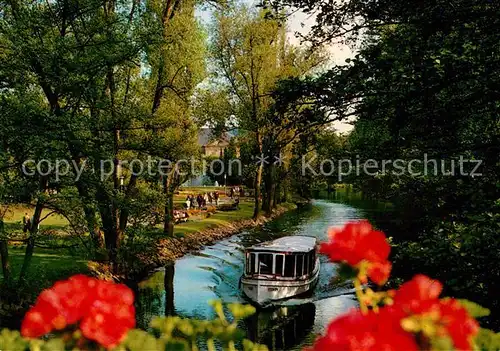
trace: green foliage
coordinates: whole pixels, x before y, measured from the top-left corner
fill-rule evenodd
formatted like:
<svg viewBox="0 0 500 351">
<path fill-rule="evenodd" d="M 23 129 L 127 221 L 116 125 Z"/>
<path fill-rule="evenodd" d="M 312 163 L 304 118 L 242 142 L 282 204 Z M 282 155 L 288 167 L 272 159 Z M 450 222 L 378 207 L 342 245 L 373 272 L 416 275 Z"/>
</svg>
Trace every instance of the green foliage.
<svg viewBox="0 0 500 351">
<path fill-rule="evenodd" d="M 287 96 L 280 93 L 287 79 L 296 79 L 315 74 L 326 60 L 323 50 L 313 50 L 307 45 L 297 46 L 291 45 L 287 38 L 286 21 L 274 18 L 268 10 L 254 8 L 242 3 L 236 2 L 230 6 L 219 9 L 215 14 L 215 19 L 211 25 L 210 57 L 214 63 L 210 83 L 203 87 L 196 96 L 199 125 L 209 124 L 219 133 L 231 128 L 237 128 L 243 171 L 241 182 L 248 186 L 252 186 L 256 195 L 254 216 L 258 215 L 260 208 L 259 196 L 264 189 L 262 208 L 269 213 L 275 205 L 287 199 L 287 191 L 294 184 L 291 180 L 293 172 L 288 161 L 275 165 L 276 158 L 292 158 L 293 145 L 300 142 L 299 136 L 306 133 L 314 133 L 316 124 L 325 114 L 293 104 Z M 258 163 L 255 158 L 265 156 L 269 164 L 264 168 L 264 162 Z"/>
<path fill-rule="evenodd" d="M 228 321 L 224 315 L 223 306 L 219 301 L 212 301 L 211 304 L 217 315 L 216 319 L 209 321 L 201 320 L 185 319 L 178 317 L 160 317 L 153 320 L 151 324 L 154 329 L 160 332 L 161 335 L 160 340 L 166 343 L 166 348 L 181 347 L 182 344 L 185 349 L 198 349 L 200 338 L 206 341 L 206 347 L 210 350 L 214 350 L 215 340 L 219 341 L 225 350 L 234 350 L 235 342 L 243 342 L 244 350 L 266 350 L 266 348 L 252 343 L 248 340 L 244 340 L 244 333 L 237 329 L 237 322 L 242 319 L 246 318 L 255 313 L 255 308 L 251 306 L 244 306 L 237 304 L 231 304 L 227 306 L 233 317 L 232 321 Z"/>
<path fill-rule="evenodd" d="M 336 2 L 297 0 L 272 0 L 263 2 L 270 8 L 284 9 L 288 6 L 297 7 L 304 11 L 317 14 L 317 22 L 308 38 L 315 42 L 350 41 L 358 44 L 356 55 L 342 66 L 335 66 L 319 78 L 291 83 L 287 92 L 296 100 L 308 98 L 337 116 L 346 117 L 351 114 L 356 116 L 355 128 L 341 147 L 340 157 L 352 161 L 379 160 L 379 172 L 353 174 L 342 181 L 353 184 L 365 197 L 389 202 L 394 205 L 391 221 L 384 229 L 392 235 L 397 246 L 394 253 L 394 274 L 399 277 L 409 278 L 419 271 L 445 282 L 449 295 L 472 299 L 493 310 L 492 320 L 500 309 L 495 292 L 499 290 L 500 270 L 495 262 L 500 248 L 497 238 L 500 227 L 498 213 L 500 164 L 498 160 L 500 140 L 499 100 L 495 88 L 500 82 L 494 69 L 500 56 L 500 46 L 496 37 L 500 19 L 499 3 L 488 1 L 441 0 L 434 2 L 397 1 L 391 2 L 352 0 Z M 338 158 L 334 145 L 337 141 L 332 138 L 331 149 L 317 147 L 325 158 Z M 380 167 L 382 160 L 398 160 L 405 170 L 401 173 L 393 162 L 383 172 Z M 475 176 L 470 175 L 479 159 L 482 163 Z M 411 160 L 419 160 L 413 166 L 412 175 L 408 171 Z M 473 161 L 460 165 L 460 159 Z"/>
<path fill-rule="evenodd" d="M 462 299 L 458 301 L 460 302 L 460 303 L 467 311 L 472 317 L 477 318 L 482 317 L 489 316 L 491 312 L 490 311 L 489 309 L 485 308 L 474 302 L 468 300 Z"/>
<path fill-rule="evenodd" d="M 5 329 L 0 332 L 0 349 L 4 350 L 19 351 L 23 351 L 29 349 L 29 345 L 28 341 L 21 337 L 20 333 L 17 331 L 12 331 Z"/>
<path fill-rule="evenodd" d="M 198 1 L 184 1 L 166 10 L 167 2 L 149 1 L 139 6 L 136 1 L 102 2 L 94 0 L 86 0 L 77 2 L 57 1 L 40 4 L 1 1 L 0 30 L 0 123 L 2 127 L 0 134 L 0 202 L 22 202 L 55 211 L 67 220 L 72 234 L 78 235 L 94 256 L 99 258 L 102 247 L 107 248 L 106 258 L 115 259 L 117 248 L 126 235 L 128 226 L 136 226 L 151 221 L 151 214 L 165 209 L 165 203 L 172 198 L 162 196 L 166 189 L 159 185 L 160 176 L 148 176 L 148 169 L 127 162 L 138 159 L 144 165 L 156 165 L 165 157 L 173 161 L 198 155 L 195 124 L 192 118 L 190 99 L 194 89 L 205 77 L 205 35 L 194 14 Z M 21 172 L 21 164 L 29 159 L 67 162 L 66 173 L 57 175 L 53 171 L 43 176 L 36 172 L 29 176 Z M 171 193 L 184 180 L 175 179 L 166 190 Z M 115 160 L 128 161 L 110 171 L 110 166 Z M 35 167 L 31 164 L 27 170 L 34 171 Z"/>
<path fill-rule="evenodd" d="M 241 343 L 244 351 L 266 351 L 267 347 L 255 344 L 248 340 L 244 339 L 244 333 L 237 328 L 237 322 L 255 313 L 255 308 L 248 305 L 231 304 L 227 306 L 232 315 L 230 322 L 224 314 L 222 302 L 214 301 L 210 303 L 216 312 L 217 318 L 209 321 L 174 317 L 157 317 L 151 322 L 151 326 L 154 330 L 152 334 L 141 330 L 131 330 L 124 341 L 114 349 L 118 351 L 131 351 L 146 350 L 150 351 L 175 350 L 199 350 L 202 344 L 210 351 L 215 351 L 215 341 L 219 342 L 225 350 L 235 350 L 236 343 Z M 80 336 L 79 331 L 60 337 L 56 337 L 45 340 L 29 340 L 22 338 L 19 332 L 5 329 L 0 332 L 0 350 L 19 351 L 31 350 L 36 351 L 49 351 L 78 350 L 78 346 L 72 345 Z"/>
<path fill-rule="evenodd" d="M 344 281 L 351 280 L 357 276 L 357 272 L 354 268 L 347 264 L 340 264 L 337 273 L 340 279 Z"/>
<path fill-rule="evenodd" d="M 495 351 L 500 349 L 500 333 L 496 333 L 490 330 L 485 329 L 481 328 L 478 334 L 475 339 L 475 344 L 478 351 Z"/>
</svg>

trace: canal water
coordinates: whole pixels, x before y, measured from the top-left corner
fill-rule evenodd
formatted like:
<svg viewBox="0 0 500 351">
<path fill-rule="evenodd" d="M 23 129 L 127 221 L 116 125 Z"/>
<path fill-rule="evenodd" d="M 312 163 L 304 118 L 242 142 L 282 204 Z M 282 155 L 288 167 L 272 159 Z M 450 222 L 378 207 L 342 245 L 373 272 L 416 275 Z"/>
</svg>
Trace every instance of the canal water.
<svg viewBox="0 0 500 351">
<path fill-rule="evenodd" d="M 175 265 L 158 271 L 140 284 L 138 300 L 138 326 L 146 329 L 152 317 L 159 315 L 176 315 L 195 318 L 211 318 L 215 315 L 206 302 L 213 299 L 219 299 L 227 303 L 237 302 L 248 303 L 238 287 L 239 279 L 243 272 L 244 262 L 244 248 L 262 242 L 289 235 L 312 235 L 323 241 L 327 239 L 327 231 L 329 227 L 342 225 L 348 221 L 371 217 L 370 210 L 353 207 L 347 204 L 328 200 L 314 200 L 312 204 L 302 209 L 290 212 L 258 229 L 245 231 L 205 248 L 197 253 L 188 255 L 176 261 Z M 249 339 L 268 346 L 270 350 L 301 350 L 304 346 L 311 345 L 319 333 L 323 333 L 330 320 L 336 316 L 345 312 L 356 305 L 353 288 L 349 284 L 336 281 L 337 273 L 337 266 L 327 261 L 326 257 L 322 256 L 320 278 L 317 287 L 307 296 L 291 299 L 258 311 L 255 315 L 243 322 L 240 327 L 246 331 Z"/>
</svg>

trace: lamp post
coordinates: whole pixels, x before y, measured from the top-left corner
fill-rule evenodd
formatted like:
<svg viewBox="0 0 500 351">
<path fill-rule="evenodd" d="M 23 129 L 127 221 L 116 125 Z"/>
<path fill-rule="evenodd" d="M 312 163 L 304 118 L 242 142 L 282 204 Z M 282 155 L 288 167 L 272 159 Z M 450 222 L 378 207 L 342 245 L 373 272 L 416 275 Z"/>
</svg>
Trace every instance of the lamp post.
<svg viewBox="0 0 500 351">
<path fill-rule="evenodd" d="M 123 193 L 124 189 L 124 177 L 122 174 L 120 177 L 120 189 Z"/>
</svg>

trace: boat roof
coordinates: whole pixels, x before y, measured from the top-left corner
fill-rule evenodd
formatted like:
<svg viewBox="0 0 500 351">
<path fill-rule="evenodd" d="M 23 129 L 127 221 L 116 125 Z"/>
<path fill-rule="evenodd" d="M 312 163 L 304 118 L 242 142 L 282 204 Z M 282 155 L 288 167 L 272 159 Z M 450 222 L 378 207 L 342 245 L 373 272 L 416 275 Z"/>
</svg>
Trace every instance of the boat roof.
<svg viewBox="0 0 500 351">
<path fill-rule="evenodd" d="M 288 252 L 308 252 L 314 249 L 317 243 L 317 238 L 310 236 L 287 236 L 271 241 L 261 243 L 248 248 L 247 250 L 256 251 Z"/>
</svg>

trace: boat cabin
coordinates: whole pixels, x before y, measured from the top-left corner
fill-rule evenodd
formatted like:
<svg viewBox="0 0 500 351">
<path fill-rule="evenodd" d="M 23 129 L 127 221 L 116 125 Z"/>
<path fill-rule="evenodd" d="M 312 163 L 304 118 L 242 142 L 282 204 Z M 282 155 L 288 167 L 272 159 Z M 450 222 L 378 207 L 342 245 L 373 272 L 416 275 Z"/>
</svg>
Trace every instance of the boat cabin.
<svg viewBox="0 0 500 351">
<path fill-rule="evenodd" d="M 312 237 L 300 236 L 296 236 L 275 240 L 275 241 L 254 246 L 248 249 L 246 253 L 246 259 L 245 276 L 270 276 L 279 279 L 295 279 L 312 274 L 316 267 L 316 239 Z"/>
</svg>

